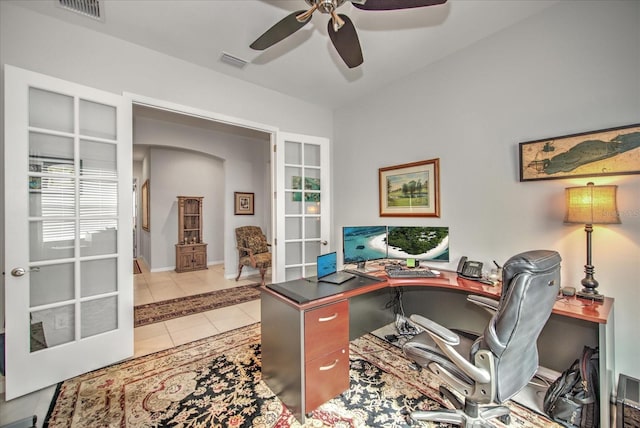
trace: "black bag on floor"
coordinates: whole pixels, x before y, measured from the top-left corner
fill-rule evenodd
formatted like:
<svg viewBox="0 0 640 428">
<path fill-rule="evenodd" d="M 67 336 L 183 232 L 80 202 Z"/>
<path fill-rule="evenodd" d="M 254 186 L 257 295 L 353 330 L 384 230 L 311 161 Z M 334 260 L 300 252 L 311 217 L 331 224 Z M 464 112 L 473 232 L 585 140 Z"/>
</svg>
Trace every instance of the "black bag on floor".
<svg viewBox="0 0 640 428">
<path fill-rule="evenodd" d="M 599 427 L 600 418 L 599 401 L 599 356 L 598 349 L 585 346 L 581 358 L 575 361 L 557 380 L 552 383 L 545 394 L 543 407 L 545 412 L 551 419 L 568 427 L 593 428 Z"/>
</svg>

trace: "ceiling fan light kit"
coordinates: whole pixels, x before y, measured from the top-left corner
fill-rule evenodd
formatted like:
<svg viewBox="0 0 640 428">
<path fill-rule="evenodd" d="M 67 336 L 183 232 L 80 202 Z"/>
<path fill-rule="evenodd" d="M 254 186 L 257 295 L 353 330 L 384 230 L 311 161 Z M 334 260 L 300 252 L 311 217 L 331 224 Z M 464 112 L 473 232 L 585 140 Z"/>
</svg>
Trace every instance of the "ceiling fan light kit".
<svg viewBox="0 0 640 428">
<path fill-rule="evenodd" d="M 362 51 L 357 33 L 354 24 L 346 15 L 337 13 L 336 9 L 348 2 L 352 3 L 354 7 L 367 11 L 382 11 L 417 8 L 443 4 L 448 0 L 304 0 L 311 7 L 307 10 L 295 11 L 275 24 L 253 42 L 250 47 L 256 50 L 264 50 L 291 35 L 300 29 L 310 21 L 313 14 L 316 10 L 331 16 L 328 25 L 328 32 L 331 40 L 337 52 L 349 68 L 357 67 L 363 63 Z"/>
</svg>

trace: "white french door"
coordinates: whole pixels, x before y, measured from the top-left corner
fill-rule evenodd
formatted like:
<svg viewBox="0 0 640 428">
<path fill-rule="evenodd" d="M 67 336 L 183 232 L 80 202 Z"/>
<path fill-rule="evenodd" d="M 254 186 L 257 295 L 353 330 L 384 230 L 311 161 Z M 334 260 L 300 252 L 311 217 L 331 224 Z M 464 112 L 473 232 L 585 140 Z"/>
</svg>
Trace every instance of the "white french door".
<svg viewBox="0 0 640 428">
<path fill-rule="evenodd" d="M 316 275 L 316 257 L 320 254 L 328 252 L 330 247 L 330 205 L 329 140 L 325 138 L 279 132 L 277 137 L 276 162 L 276 244 L 276 281 L 281 282 Z"/>
<path fill-rule="evenodd" d="M 131 187 L 132 179 L 131 105 L 120 96 L 5 65 L 5 270 L 6 398 L 11 399 L 75 376 L 133 356 L 132 205 Z"/>
</svg>

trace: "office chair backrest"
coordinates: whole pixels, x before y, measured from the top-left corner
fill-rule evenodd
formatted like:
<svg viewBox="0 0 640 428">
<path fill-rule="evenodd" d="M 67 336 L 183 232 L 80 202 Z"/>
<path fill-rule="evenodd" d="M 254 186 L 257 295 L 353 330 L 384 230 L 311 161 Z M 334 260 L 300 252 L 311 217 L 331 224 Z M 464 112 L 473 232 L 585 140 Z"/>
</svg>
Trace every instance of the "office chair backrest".
<svg viewBox="0 0 640 428">
<path fill-rule="evenodd" d="M 522 253 L 511 257 L 503 267 L 503 287 L 499 307 L 483 334 L 476 344 L 481 348 L 490 349 L 495 356 L 496 366 L 496 388 L 498 402 L 502 402 L 510 398 L 523 388 L 534 375 L 538 367 L 537 339 L 549 317 L 559 291 L 560 283 L 560 256 L 556 251 L 536 250 Z"/>
</svg>

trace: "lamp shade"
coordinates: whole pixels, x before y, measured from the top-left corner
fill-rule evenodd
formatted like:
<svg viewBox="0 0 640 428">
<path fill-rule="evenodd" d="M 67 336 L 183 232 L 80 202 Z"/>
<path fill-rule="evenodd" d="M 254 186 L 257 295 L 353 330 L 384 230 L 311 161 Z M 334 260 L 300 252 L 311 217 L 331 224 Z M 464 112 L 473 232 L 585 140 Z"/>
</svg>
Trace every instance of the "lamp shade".
<svg viewBox="0 0 640 428">
<path fill-rule="evenodd" d="M 616 195 L 617 191 L 617 186 L 613 185 L 597 186 L 590 182 L 586 186 L 565 188 L 566 210 L 565 223 L 596 224 L 608 224 L 621 223 L 617 207 Z"/>
</svg>

